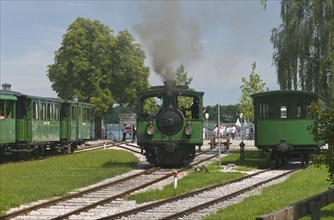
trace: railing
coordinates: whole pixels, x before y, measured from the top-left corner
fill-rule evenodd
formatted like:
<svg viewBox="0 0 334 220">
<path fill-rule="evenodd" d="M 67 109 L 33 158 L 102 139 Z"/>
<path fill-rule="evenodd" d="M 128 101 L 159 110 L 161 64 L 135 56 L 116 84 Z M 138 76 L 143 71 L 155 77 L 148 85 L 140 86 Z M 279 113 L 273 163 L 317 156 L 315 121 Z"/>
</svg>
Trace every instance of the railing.
<svg viewBox="0 0 334 220">
<path fill-rule="evenodd" d="M 306 215 L 311 214 L 311 219 L 320 219 L 320 208 L 334 202 L 334 189 L 331 189 L 327 191 L 314 196 L 296 203 L 292 205 L 276 211 L 266 214 L 257 217 L 256 220 L 268 220 L 283 219 L 290 220 L 297 219 L 301 217 Z"/>
</svg>

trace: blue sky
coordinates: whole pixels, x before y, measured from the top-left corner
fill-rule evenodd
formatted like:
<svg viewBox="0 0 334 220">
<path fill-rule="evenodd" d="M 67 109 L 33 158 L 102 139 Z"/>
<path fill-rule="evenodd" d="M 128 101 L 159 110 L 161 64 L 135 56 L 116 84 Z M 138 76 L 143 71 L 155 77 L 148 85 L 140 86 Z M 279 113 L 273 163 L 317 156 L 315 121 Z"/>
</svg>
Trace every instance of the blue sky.
<svg viewBox="0 0 334 220">
<path fill-rule="evenodd" d="M 189 58 L 185 54 L 181 54 L 172 64 L 175 69 L 181 62 L 185 64 L 188 75 L 194 78 L 190 86 L 195 89 L 204 92 L 204 105 L 213 105 L 218 104 L 225 105 L 238 103 L 241 95 L 241 77 L 248 77 L 251 70 L 251 64 L 255 61 L 257 65 L 256 72 L 271 90 L 278 89 L 275 70 L 272 61 L 273 48 L 270 39 L 272 29 L 280 26 L 280 1 L 268 1 L 266 9 L 261 6 L 261 0 L 220 1 L 184 1 L 178 2 L 182 19 L 187 22 L 191 21 L 197 25 L 199 32 L 198 38 L 200 46 L 197 56 Z M 107 25 L 113 30 L 115 35 L 121 30 L 128 29 L 143 47 L 147 56 L 146 64 L 152 67 L 151 53 L 139 34 L 135 30 L 134 26 L 160 19 L 154 17 L 166 13 L 165 2 L 161 1 L 17 1 L 7 1 L 1 0 L 1 67 L 0 84 L 11 83 L 13 90 L 31 95 L 56 97 L 56 93 L 51 88 L 51 84 L 46 75 L 47 65 L 53 63 L 54 53 L 60 46 L 63 35 L 70 24 L 78 17 L 88 18 L 94 20 L 98 20 Z M 149 80 L 152 85 L 162 85 L 162 78 L 152 70 Z M 153 9 L 156 13 L 150 13 Z"/>
</svg>

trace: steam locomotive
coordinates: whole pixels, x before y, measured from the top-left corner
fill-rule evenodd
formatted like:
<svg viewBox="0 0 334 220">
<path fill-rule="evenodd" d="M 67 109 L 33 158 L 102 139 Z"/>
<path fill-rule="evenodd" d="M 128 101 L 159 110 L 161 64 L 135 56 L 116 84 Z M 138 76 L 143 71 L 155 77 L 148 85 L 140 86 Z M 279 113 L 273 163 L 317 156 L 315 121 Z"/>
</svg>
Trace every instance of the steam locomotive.
<svg viewBox="0 0 334 220">
<path fill-rule="evenodd" d="M 143 91 L 140 91 L 137 95 L 137 143 L 145 153 L 147 161 L 152 164 L 163 166 L 177 166 L 186 165 L 193 161 L 195 157 L 195 146 L 202 146 L 203 142 L 203 97 L 204 93 L 192 90 L 187 86 L 183 86 L 176 85 L 175 81 L 165 81 L 163 86 L 155 86 Z"/>
</svg>

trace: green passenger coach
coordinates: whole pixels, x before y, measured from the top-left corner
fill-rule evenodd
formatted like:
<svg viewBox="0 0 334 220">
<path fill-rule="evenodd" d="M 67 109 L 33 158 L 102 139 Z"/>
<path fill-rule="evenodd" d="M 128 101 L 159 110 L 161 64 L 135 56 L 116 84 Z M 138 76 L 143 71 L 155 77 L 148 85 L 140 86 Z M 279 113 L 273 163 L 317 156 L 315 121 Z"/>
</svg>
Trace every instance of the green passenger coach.
<svg viewBox="0 0 334 220">
<path fill-rule="evenodd" d="M 8 90 L 0 90 L 0 161 L 6 160 L 6 155 L 15 155 L 22 159 L 26 159 L 32 155 L 36 157 L 60 152 L 73 152 L 76 147 L 91 138 L 91 129 L 92 111 L 93 105 L 86 103 L 75 101 L 71 101 L 63 99 L 42 97 L 26 95 L 21 93 Z"/>
<path fill-rule="evenodd" d="M 302 163 L 307 162 L 309 155 L 317 150 L 320 144 L 314 141 L 314 137 L 308 129 L 308 126 L 313 125 L 314 121 L 311 114 L 310 107 L 312 102 L 318 102 L 323 103 L 323 99 L 316 94 L 311 92 L 298 91 L 292 90 L 294 91 L 270 91 L 254 94 L 252 95 L 254 107 L 255 141 L 256 147 L 263 151 L 270 152 L 273 160 L 275 160 L 276 166 L 284 164 L 288 157 L 296 156 L 301 159 Z"/>
<path fill-rule="evenodd" d="M 67 101 L 62 104 L 60 113 L 61 117 L 60 118 L 61 127 L 60 132 L 60 137 L 61 141 L 66 142 L 71 142 L 71 149 L 73 152 L 73 148 L 75 148 L 85 140 L 90 139 L 91 120 L 92 110 L 93 105 L 86 103 L 71 101 Z"/>
</svg>

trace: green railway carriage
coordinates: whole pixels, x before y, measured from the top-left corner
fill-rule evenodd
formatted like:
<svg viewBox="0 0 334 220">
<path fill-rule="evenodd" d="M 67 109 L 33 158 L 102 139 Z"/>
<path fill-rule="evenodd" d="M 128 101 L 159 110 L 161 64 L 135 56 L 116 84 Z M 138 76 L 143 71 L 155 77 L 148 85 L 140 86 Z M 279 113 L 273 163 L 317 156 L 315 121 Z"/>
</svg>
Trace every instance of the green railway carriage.
<svg viewBox="0 0 334 220">
<path fill-rule="evenodd" d="M 59 147 L 60 128 L 59 115 L 59 111 L 61 104 L 63 101 L 62 99 L 41 97 L 25 95 L 21 94 L 17 99 L 16 112 L 16 144 L 7 150 L 18 153 L 23 157 L 27 157 L 30 153 L 34 153 L 36 156 L 45 154 L 46 150 L 52 150 L 54 153 Z"/>
<path fill-rule="evenodd" d="M 0 90 L 0 151 L 1 157 L 3 157 L 5 152 L 5 146 L 10 144 L 15 143 L 16 137 L 16 109 L 17 95 L 19 95 L 19 93 L 8 92 L 6 91 Z"/>
<path fill-rule="evenodd" d="M 22 96 L 18 101 L 17 125 L 18 127 L 17 140 L 20 142 L 35 143 L 44 142 L 59 141 L 60 130 L 59 115 L 59 110 L 63 100 L 61 99 L 30 96 Z"/>
<path fill-rule="evenodd" d="M 58 98 L 51 98 L 26 95 L 14 91 L 0 90 L 0 161 L 6 160 L 6 155 L 10 154 L 18 156 L 23 159 L 27 158 L 32 154 L 36 156 L 44 156 L 47 152 L 52 153 L 63 152 L 73 151 L 78 145 L 91 138 L 91 127 L 92 109 L 93 105 L 86 103 L 65 100 Z"/>
<path fill-rule="evenodd" d="M 91 131 L 90 133 L 91 125 L 92 109 L 93 105 L 86 103 L 71 101 L 67 101 L 62 104 L 61 109 L 61 116 L 60 121 L 61 125 L 60 134 L 60 139 L 63 141 L 71 142 L 72 147 L 75 147 L 83 142 L 83 141 L 91 138 Z"/>
<path fill-rule="evenodd" d="M 266 92 L 258 93 L 252 95 L 254 107 L 255 140 L 255 146 L 261 150 L 270 152 L 273 160 L 274 158 L 277 166 L 285 160 L 282 153 L 289 153 L 289 157 L 296 155 L 301 158 L 302 162 L 307 162 L 309 154 L 316 151 L 320 144 L 314 141 L 314 137 L 307 128 L 314 123 L 310 110 L 311 102 L 318 102 L 323 103 L 323 99 L 315 93 L 300 91 L 268 91 Z"/>
<path fill-rule="evenodd" d="M 138 92 L 137 125 L 137 144 L 144 150 L 148 162 L 157 165 L 179 165 L 191 163 L 195 156 L 195 146 L 201 146 L 203 143 L 203 127 L 202 104 L 203 92 L 194 91 L 185 86 L 170 85 L 166 82 L 164 86 L 156 86 L 144 91 Z M 196 100 L 198 105 L 192 112 L 190 106 L 193 100 Z"/>
</svg>

